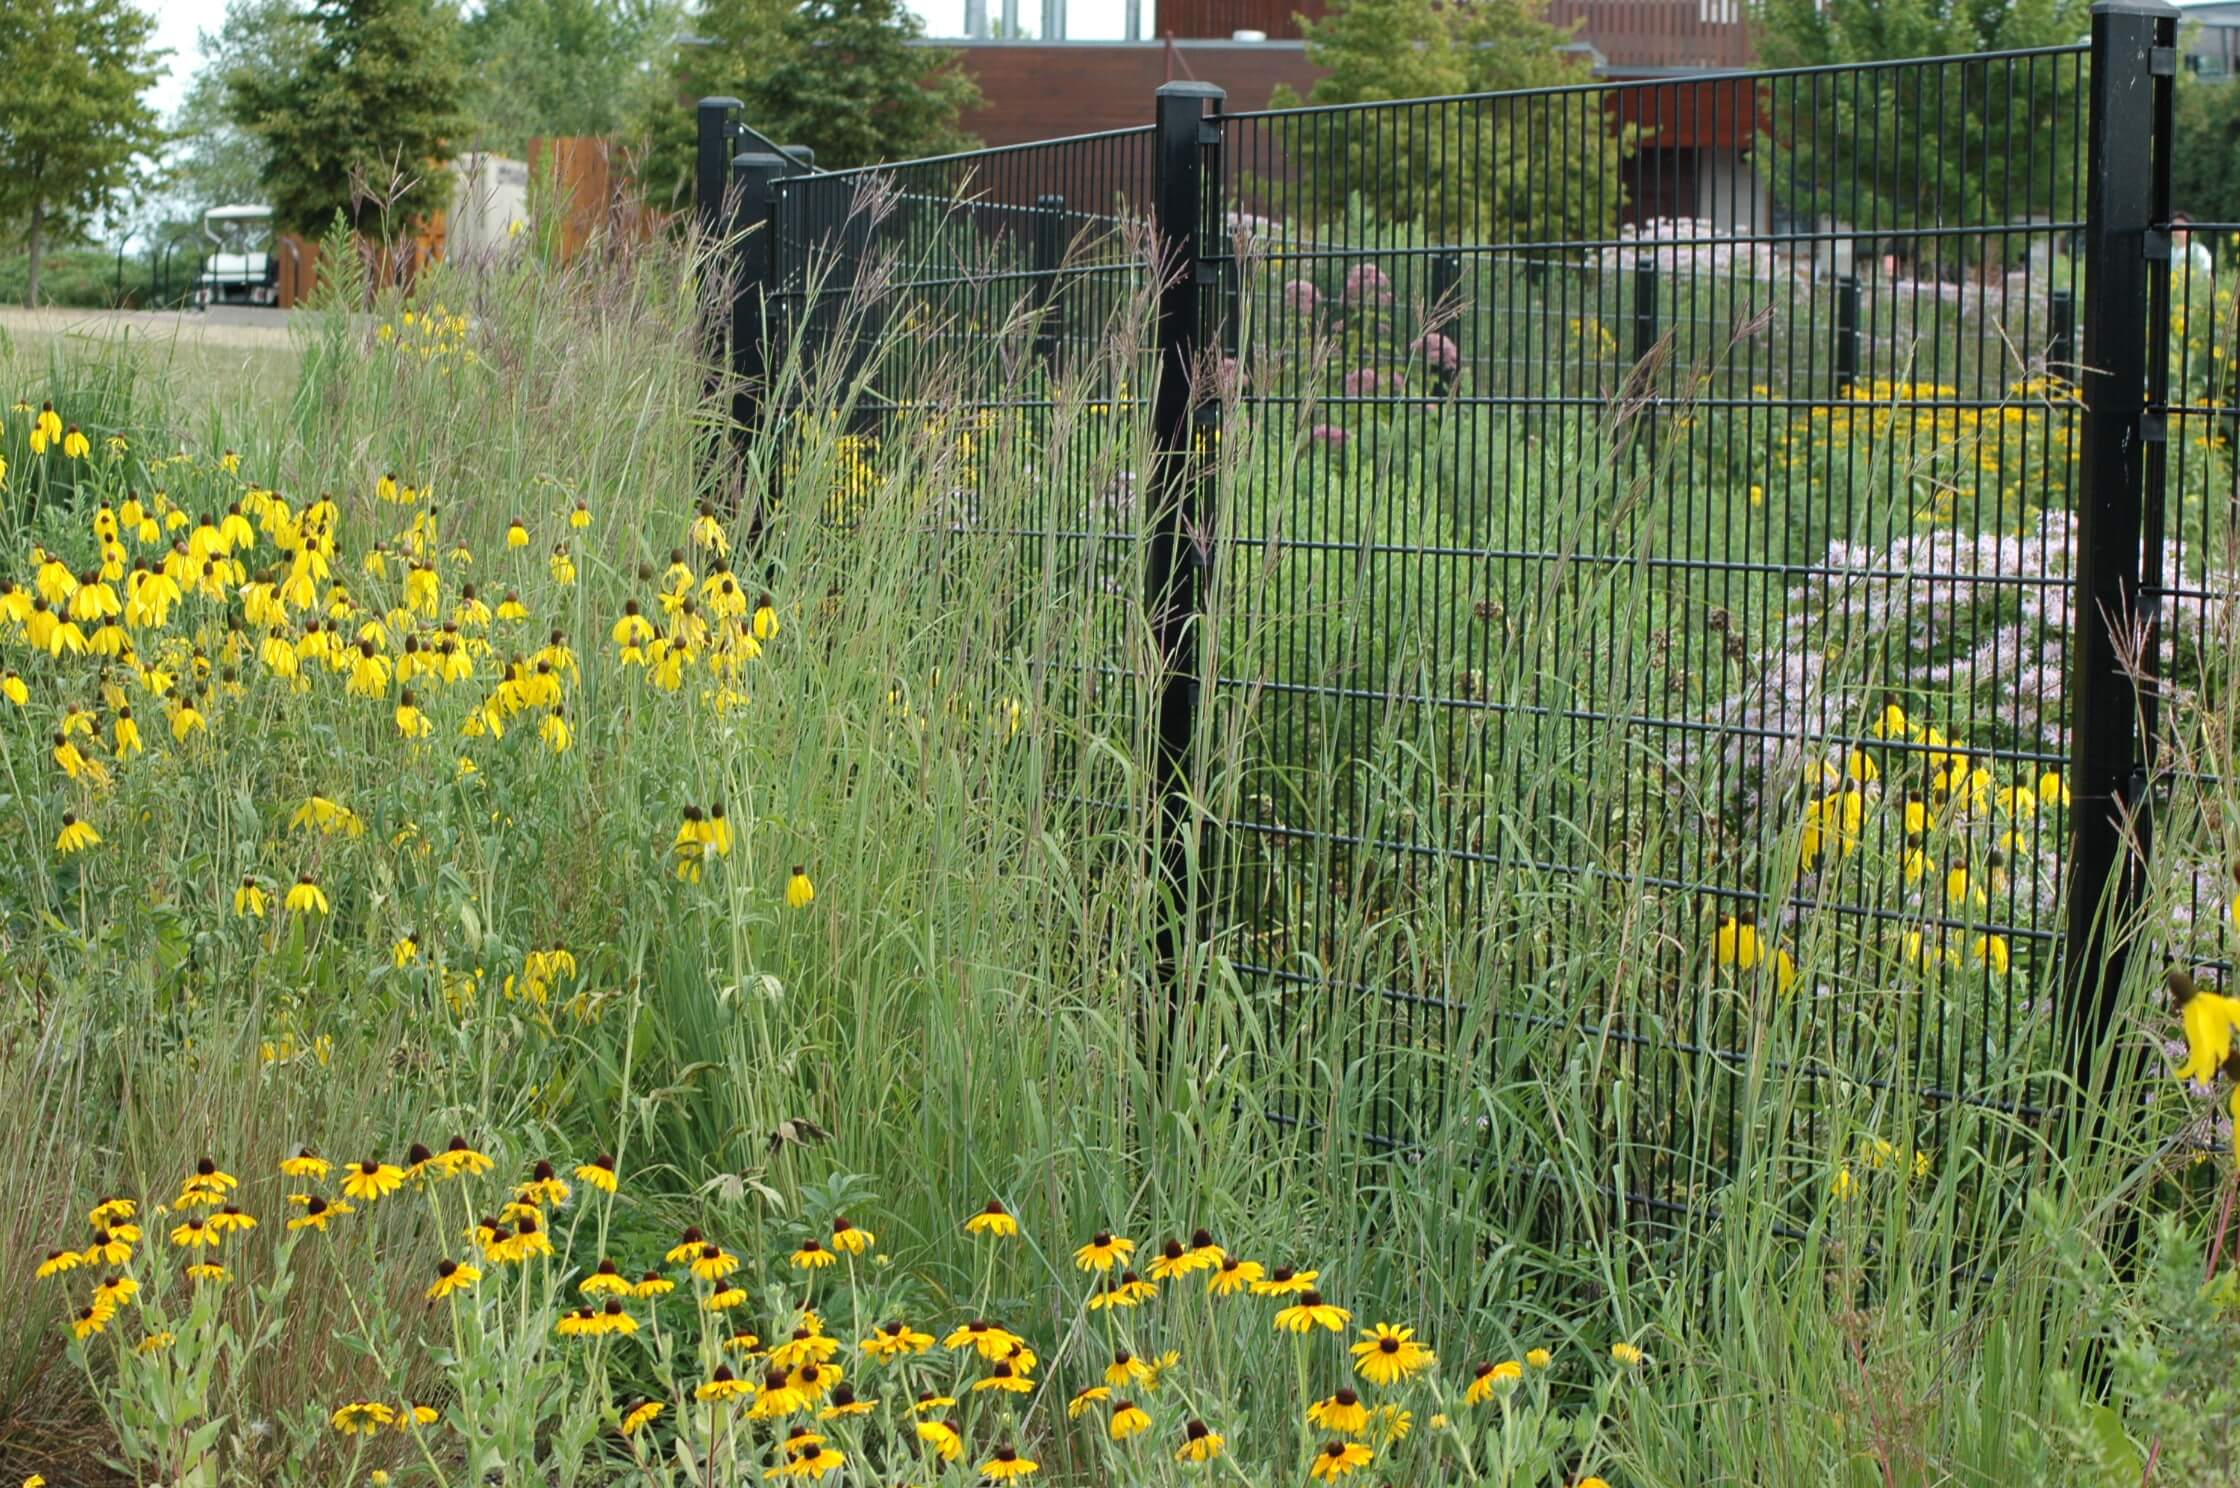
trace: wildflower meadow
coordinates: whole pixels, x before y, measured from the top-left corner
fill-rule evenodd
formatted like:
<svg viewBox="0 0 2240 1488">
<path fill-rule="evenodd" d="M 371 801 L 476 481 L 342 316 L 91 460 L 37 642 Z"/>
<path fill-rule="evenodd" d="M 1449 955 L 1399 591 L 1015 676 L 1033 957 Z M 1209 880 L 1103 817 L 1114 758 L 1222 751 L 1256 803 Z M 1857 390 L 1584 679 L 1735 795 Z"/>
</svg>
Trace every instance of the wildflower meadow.
<svg viewBox="0 0 2240 1488">
<path fill-rule="evenodd" d="M 1780 844 L 1751 860 L 1776 898 L 1815 871 L 1881 875 L 1896 930 L 1868 937 L 1815 901 L 1775 924 L 1516 866 L 1500 897 L 1481 1006 L 1434 1038 L 1366 997 L 1307 1015 L 1237 970 L 1275 942 L 1332 968 L 1436 962 L 1478 905 L 1272 850 L 1238 880 L 1280 910 L 1242 941 L 1171 898 L 1152 860 L 1151 616 L 1095 563 L 966 537 L 1050 502 L 1063 439 L 1128 472 L 1151 469 L 1141 301 L 1124 304 L 1049 423 L 976 421 L 929 397 L 874 450 L 849 430 L 852 389 L 798 358 L 772 373 L 790 412 L 735 445 L 708 350 L 718 244 L 659 233 L 560 264 L 529 234 L 490 261 L 431 266 L 408 291 L 370 285 L 337 246 L 280 394 L 180 376 L 157 347 L 86 339 L 0 349 L 0 789 L 13 846 L 1 875 L 0 1481 L 62 1485 L 1195 1484 L 1524 1485 L 2214 1483 L 2233 1471 L 2233 1051 L 2240 1007 L 2189 959 L 2141 957 L 2112 1041 L 2081 1084 L 2025 949 L 1986 926 L 1928 933 L 1906 915 L 2016 891 L 2051 902 L 2069 795 L 2059 766 L 1991 773 L 1925 704 L 1871 696 L 1823 621 L 1905 644 L 1873 585 L 1901 550 L 1963 564 L 1985 543 L 2058 576 L 2074 541 L 2030 487 L 2064 461 L 2065 395 L 2023 387 L 2034 459 L 1997 473 L 1998 523 L 1956 531 L 1951 500 L 1970 429 L 1927 427 L 1904 488 L 1919 524 L 1880 544 L 1828 536 L 1861 582 L 1801 590 L 1747 642 L 1801 658 L 1754 691 L 1698 685 L 1707 741 L 1743 740 L 1723 814 Z M 1521 722 L 1494 792 L 1400 708 L 1290 736 L 1347 752 L 1344 787 L 1463 816 L 1474 843 L 1655 834 L 1639 782 L 1686 769 L 1599 734 L 1561 749 Z M 1236 554 L 1207 641 L 1237 663 L 1308 642 L 1398 674 L 1447 670 L 1427 641 L 1265 612 L 1286 558 Z M 2230 942 L 2228 771 L 2168 813 L 2146 900 L 2201 944 Z M 1438 595 L 1527 634 L 1477 696 L 1546 684 L 1595 616 L 1626 611 L 1656 579 L 1625 566 L 1524 599 Z M 1377 465 L 1367 425 L 1336 438 L 1228 443 L 1224 502 L 1347 459 L 1435 505 L 1438 474 Z M 1257 745 L 1286 704 L 1215 709 L 1203 745 L 1211 816 L 1280 815 Z M 1850 415 L 1781 427 L 1800 482 L 1844 479 L 1846 440 L 1891 453 L 1887 387 Z M 2200 758 L 2229 760 L 2229 607 L 2213 604 L 2186 673 Z M 1824 760 L 1774 760 L 1766 720 L 1834 698 L 1870 720 L 1874 747 Z M 1727 1182 L 1630 1215 L 1631 1165 L 1713 1141 Z M 1703 1079 L 1654 1074 L 1640 1047 L 1717 1028 Z M 1934 1088 L 1947 1037 L 1989 1098 L 1957 1114 Z M 1953 654 L 2027 620 L 1950 604 Z M 1146 521 L 1115 477 L 1095 522 Z M 1581 542 L 1627 515 L 1586 502 Z M 1814 768 L 1805 804 L 1764 782 Z M 1991 1032 L 1988 987 L 2027 1024 Z"/>
</svg>

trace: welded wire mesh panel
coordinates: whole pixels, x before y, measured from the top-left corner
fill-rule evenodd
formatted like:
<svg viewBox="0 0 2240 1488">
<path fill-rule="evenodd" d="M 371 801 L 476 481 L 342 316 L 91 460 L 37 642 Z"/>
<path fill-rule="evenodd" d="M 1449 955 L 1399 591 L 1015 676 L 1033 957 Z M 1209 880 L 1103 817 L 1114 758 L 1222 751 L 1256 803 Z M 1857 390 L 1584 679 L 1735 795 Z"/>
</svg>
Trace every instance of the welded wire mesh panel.
<svg viewBox="0 0 2240 1488">
<path fill-rule="evenodd" d="M 2075 238 L 2083 212 L 2083 48 L 1366 106 L 1230 114 L 1221 127 L 1226 239 L 1218 251 L 1232 475 L 1222 540 L 1218 688 L 1252 710 L 1261 750 L 1230 833 L 1237 962 L 1290 1011 L 1296 1114 L 1309 1119 L 1334 1067 L 1367 1091 L 1368 1138 L 1407 1142 L 1472 1117 L 1457 1048 L 1486 1048 L 1497 1025 L 1620 1049 L 1628 1092 L 1606 1108 L 1635 1211 L 1695 1204 L 1724 1182 L 1751 1120 L 1736 1092 L 1769 1023 L 1785 1019 L 1814 1068 L 2027 1111 L 2040 1098 L 2007 1072 L 2045 1065 L 2062 872 L 2075 406 Z M 1842 1163 L 1807 1098 L 1779 1139 Z"/>
<path fill-rule="evenodd" d="M 779 247 L 781 340 L 806 403 L 843 422 L 841 469 L 806 480 L 797 468 L 781 471 L 782 502 L 817 502 L 820 519 L 844 532 L 892 481 L 907 485 L 903 503 L 949 533 L 955 560 L 935 580 L 1002 595 L 1009 619 L 1001 636 L 975 637 L 1033 674 L 1042 706 L 1065 709 L 1098 728 L 1131 729 L 1141 710 L 1139 446 L 1143 323 L 1148 313 L 1142 219 L 1151 184 L 1148 128 L 795 179 L 783 183 L 772 223 Z"/>
</svg>

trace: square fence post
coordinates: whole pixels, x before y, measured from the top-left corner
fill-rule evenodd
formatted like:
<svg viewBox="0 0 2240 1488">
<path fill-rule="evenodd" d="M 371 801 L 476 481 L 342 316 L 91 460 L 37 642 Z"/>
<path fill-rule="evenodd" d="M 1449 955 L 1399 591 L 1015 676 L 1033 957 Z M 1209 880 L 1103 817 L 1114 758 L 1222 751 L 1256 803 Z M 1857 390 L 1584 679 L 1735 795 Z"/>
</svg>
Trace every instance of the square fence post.
<svg viewBox="0 0 2240 1488">
<path fill-rule="evenodd" d="M 1452 368 L 1440 361 L 1429 369 L 1434 388 L 1443 395 L 1459 384 L 1463 347 L 1462 259 L 1459 253 L 1442 252 L 1431 260 L 1429 319 L 1437 325 L 1439 334 L 1446 336 L 1457 352 Z"/>
<path fill-rule="evenodd" d="M 778 266 L 774 208 L 776 184 L 788 168 L 781 156 L 746 152 L 730 162 L 735 184 L 728 230 L 736 239 L 736 274 L 731 302 L 730 369 L 732 377 L 731 431 L 738 470 L 744 472 L 746 451 L 759 426 L 767 391 L 770 356 L 769 320 L 773 307 L 771 293 Z M 764 520 L 760 501 L 751 516 L 747 542 L 751 545 Z"/>
<path fill-rule="evenodd" d="M 2161 464 L 2148 453 L 2161 443 L 2165 413 L 2153 400 L 2161 384 L 2153 360 L 2166 354 L 2166 335 L 2149 311 L 2157 280 L 2168 276 L 2170 102 L 2175 72 L 2176 9 L 2162 0 L 2103 0 L 2092 7 L 2081 385 L 2083 408 L 2076 536 L 2072 706 L 2070 877 L 2064 950 L 2064 1031 L 2079 1088 L 2092 1086 L 2096 1053 L 2113 1027 L 2129 949 L 2128 920 L 2143 885 L 2149 826 L 2149 783 L 2142 750 L 2141 695 L 2124 656 L 2135 651 L 2151 665 L 2156 644 L 2152 595 L 2143 596 L 2150 478 Z"/>
<path fill-rule="evenodd" d="M 706 234 L 713 236 L 724 228 L 723 203 L 733 142 L 733 115 L 745 107 L 740 100 L 726 96 L 702 98 L 696 106 L 697 144 L 695 178 L 695 205 L 697 221 Z"/>
<path fill-rule="evenodd" d="M 2072 290 L 2058 287 L 2051 292 L 2049 300 L 2049 334 L 2046 365 L 2048 373 L 2073 381 L 2076 370 L 2075 301 Z"/>
<path fill-rule="evenodd" d="M 1206 345 L 1202 298 L 1212 273 L 1206 261 L 1207 209 L 1218 212 L 1221 87 L 1199 82 L 1173 82 L 1158 89 L 1155 104 L 1153 218 L 1155 269 L 1161 276 L 1155 322 L 1158 375 L 1152 402 L 1154 463 L 1146 560 L 1147 608 L 1157 654 L 1152 784 L 1157 825 L 1155 881 L 1168 902 L 1156 932 L 1157 976 L 1164 1004 L 1162 1026 L 1149 1029 L 1162 1068 L 1179 1022 L 1181 924 L 1194 922 L 1196 910 L 1194 810 L 1190 802 L 1201 651 L 1200 622 L 1209 542 L 1202 476 L 1201 414 L 1219 412 L 1210 390 L 1193 387 Z"/>
<path fill-rule="evenodd" d="M 1861 284 L 1856 274 L 1847 274 L 1838 279 L 1836 289 L 1835 344 L 1833 354 L 1837 393 L 1847 395 L 1858 381 L 1860 361 Z"/>
<path fill-rule="evenodd" d="M 1065 247 L 1064 230 L 1066 199 L 1063 195 L 1047 194 L 1036 197 L 1032 241 L 1033 280 L 1029 292 L 1037 317 L 1034 353 L 1046 366 L 1054 366 L 1063 336 L 1064 302 L 1060 295 L 1058 281 Z"/>
</svg>

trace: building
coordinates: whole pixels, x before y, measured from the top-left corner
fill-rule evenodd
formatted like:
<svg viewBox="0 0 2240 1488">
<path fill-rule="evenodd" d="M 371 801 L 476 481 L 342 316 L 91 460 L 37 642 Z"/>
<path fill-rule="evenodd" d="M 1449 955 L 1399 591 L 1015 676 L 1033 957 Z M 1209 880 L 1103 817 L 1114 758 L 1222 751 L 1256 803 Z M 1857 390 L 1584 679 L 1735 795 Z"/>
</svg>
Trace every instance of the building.
<svg viewBox="0 0 2240 1488">
<path fill-rule="evenodd" d="M 933 43 L 959 50 L 986 100 L 964 123 L 990 145 L 1010 145 L 1147 124 L 1152 92 L 1167 80 L 1192 79 L 1221 85 L 1233 110 L 1262 109 L 1279 83 L 1305 95 L 1319 75 L 1307 56 L 1296 17 L 1321 15 L 1328 0 L 1107 0 L 1094 16 L 1069 10 L 1069 0 L 1026 0 L 1033 13 L 1022 13 L 1022 0 L 946 0 L 951 9 L 932 11 Z M 1746 68 L 1751 54 L 1743 0 L 1549 0 L 1549 20 L 1576 27 L 1576 44 L 1596 78 L 1645 84 L 1611 93 L 1613 120 L 1641 130 L 1628 178 L 1631 219 L 1697 218 L 1740 229 L 1764 226 L 1769 210 L 1764 187 L 1750 163 L 1758 129 L 1757 93 L 1750 86 L 1719 77 Z"/>
</svg>

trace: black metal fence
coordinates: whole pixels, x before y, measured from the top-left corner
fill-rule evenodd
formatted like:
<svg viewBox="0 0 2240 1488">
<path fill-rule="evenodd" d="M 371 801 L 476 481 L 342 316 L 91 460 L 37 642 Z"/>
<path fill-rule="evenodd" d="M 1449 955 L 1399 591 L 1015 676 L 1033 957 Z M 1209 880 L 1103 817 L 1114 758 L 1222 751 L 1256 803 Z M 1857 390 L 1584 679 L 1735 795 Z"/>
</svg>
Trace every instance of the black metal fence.
<svg viewBox="0 0 2240 1488">
<path fill-rule="evenodd" d="M 740 422 L 794 415 L 760 402 L 777 357 L 818 369 L 867 446 L 896 420 L 939 418 L 1037 459 L 1031 497 L 987 510 L 960 475 L 955 523 L 1092 578 L 1077 596 L 1112 608 L 1087 674 L 1135 667 L 1118 638 L 1133 613 L 1157 640 L 1147 687 L 1165 875 L 1207 912 L 1207 934 L 1310 1049 L 1337 1035 L 1376 1052 L 1374 1140 L 1405 1141 L 1440 1121 L 1461 1089 L 1447 1054 L 1522 979 L 1596 975 L 1513 942 L 1548 884 L 1660 926 L 1661 963 L 1776 993 L 1522 1014 L 1640 1050 L 1623 1136 L 1655 1155 L 1623 1184 L 1636 1207 L 1684 1205 L 1718 1186 L 1744 1119 L 1735 1094 L 1770 1005 L 1813 1012 L 1815 981 L 1941 980 L 1941 998 L 1830 1020 L 1814 1044 L 1838 1060 L 1868 1036 L 1897 1041 L 1923 1098 L 2037 1115 L 2052 1093 L 2009 1072 L 2058 1064 L 2111 1027 L 2154 791 L 2155 670 L 2182 692 L 2214 637 L 2234 502 L 2232 294 L 2175 233 L 2168 188 L 2175 12 L 2154 3 L 2098 6 L 2088 46 L 1335 108 L 1226 112 L 1217 88 L 1169 84 L 1145 128 L 848 172 L 815 173 L 772 153 L 729 154 L 723 101 L 703 107 L 703 211 L 745 232 L 733 348 Z M 1204 721 L 1248 717 L 1255 747 L 1217 820 L 1198 819 Z M 1441 944 L 1379 931 L 1422 904 L 1440 905 Z M 1148 447 L 1083 431 L 1084 419 L 1145 423 Z M 2196 908 L 2221 917 L 2223 864 L 2207 863 Z M 1708 219 L 1642 219 L 1642 203 L 1703 203 Z M 1092 369 L 1104 390 L 1085 414 L 1067 392 Z M 845 486 L 810 494 L 844 520 Z"/>
</svg>

